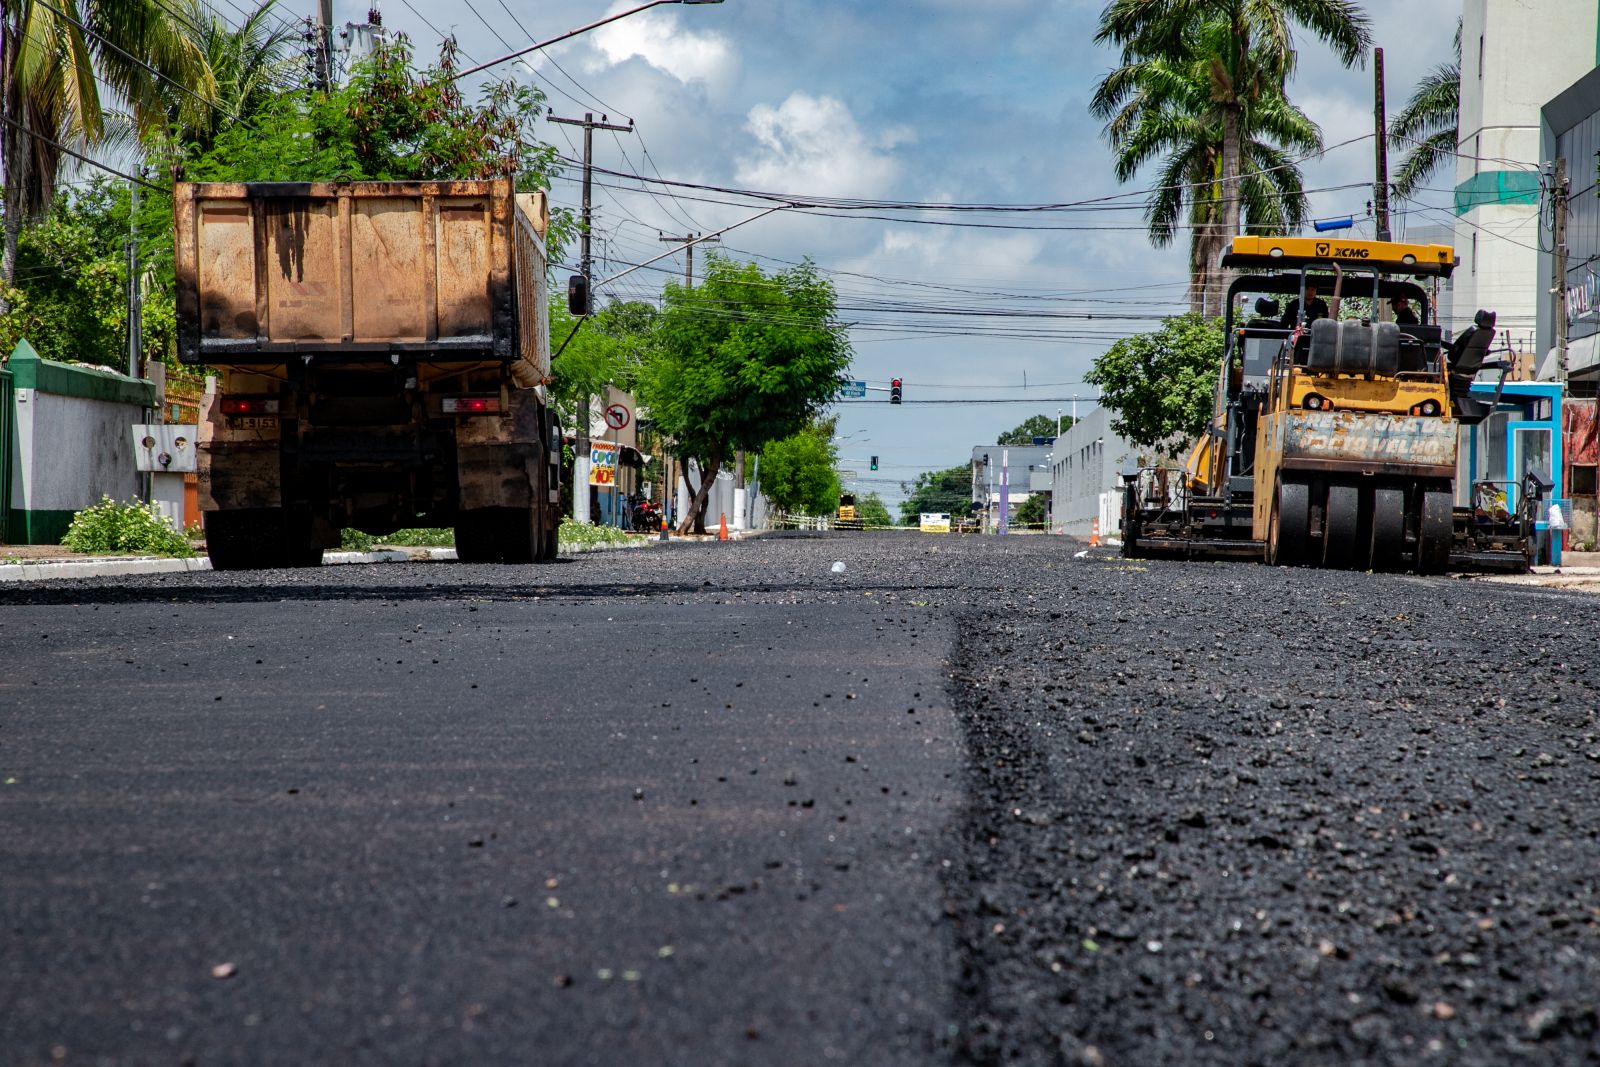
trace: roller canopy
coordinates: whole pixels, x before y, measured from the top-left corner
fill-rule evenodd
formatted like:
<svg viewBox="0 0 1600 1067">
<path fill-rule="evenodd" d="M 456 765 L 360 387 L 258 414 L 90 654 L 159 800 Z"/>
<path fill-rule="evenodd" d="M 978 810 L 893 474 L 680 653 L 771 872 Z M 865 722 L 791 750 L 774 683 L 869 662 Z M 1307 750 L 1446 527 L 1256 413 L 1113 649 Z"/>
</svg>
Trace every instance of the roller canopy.
<svg viewBox="0 0 1600 1067">
<path fill-rule="evenodd" d="M 1374 268 L 1387 273 L 1449 277 L 1458 262 L 1450 246 L 1368 241 L 1334 240 L 1317 238 L 1240 236 L 1233 239 L 1230 250 L 1222 257 L 1222 266 L 1232 268 L 1296 269 L 1304 265 L 1335 262 L 1345 266 Z"/>
</svg>

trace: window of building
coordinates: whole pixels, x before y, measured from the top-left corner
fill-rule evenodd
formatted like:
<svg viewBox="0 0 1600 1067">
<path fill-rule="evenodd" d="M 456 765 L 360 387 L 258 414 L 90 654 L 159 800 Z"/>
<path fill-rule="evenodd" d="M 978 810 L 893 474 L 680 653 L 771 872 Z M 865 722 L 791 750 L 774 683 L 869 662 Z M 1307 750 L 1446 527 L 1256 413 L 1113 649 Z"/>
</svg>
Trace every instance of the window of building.
<svg viewBox="0 0 1600 1067">
<path fill-rule="evenodd" d="M 1478 78 L 1481 80 L 1484 74 L 1484 49 L 1485 39 L 1484 35 L 1480 34 L 1479 43 L 1478 70 Z"/>
<path fill-rule="evenodd" d="M 1476 274 L 1476 256 L 1478 244 L 1478 235 L 1475 231 L 1471 236 L 1470 259 L 1470 273 L 1475 276 Z"/>
</svg>

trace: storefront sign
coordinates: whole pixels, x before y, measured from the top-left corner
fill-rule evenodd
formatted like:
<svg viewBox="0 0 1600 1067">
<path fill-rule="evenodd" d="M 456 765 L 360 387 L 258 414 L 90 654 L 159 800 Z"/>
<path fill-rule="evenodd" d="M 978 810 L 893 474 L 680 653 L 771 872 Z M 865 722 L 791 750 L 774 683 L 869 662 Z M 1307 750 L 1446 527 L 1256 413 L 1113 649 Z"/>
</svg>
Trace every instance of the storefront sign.
<svg viewBox="0 0 1600 1067">
<path fill-rule="evenodd" d="M 612 442 L 590 441 L 590 466 L 589 485 L 610 487 L 616 484 L 618 445 Z"/>
</svg>

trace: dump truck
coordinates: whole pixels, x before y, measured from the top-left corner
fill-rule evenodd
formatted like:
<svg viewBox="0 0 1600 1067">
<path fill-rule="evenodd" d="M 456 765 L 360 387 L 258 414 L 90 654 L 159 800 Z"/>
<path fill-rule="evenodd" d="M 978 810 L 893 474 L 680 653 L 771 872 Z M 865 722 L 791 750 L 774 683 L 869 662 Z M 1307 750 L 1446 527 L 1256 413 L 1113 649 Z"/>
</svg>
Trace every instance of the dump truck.
<svg viewBox="0 0 1600 1067">
<path fill-rule="evenodd" d="M 549 214 L 543 193 L 516 194 L 509 180 L 493 181 L 177 184 L 174 193 L 178 354 L 181 361 L 214 372 L 199 412 L 198 487 L 208 553 L 216 569 L 315 565 L 348 527 L 378 536 L 409 527 L 453 527 L 462 561 L 523 563 L 553 559 L 556 554 L 562 431 L 547 400 L 550 365 L 545 243 Z"/>
<path fill-rule="evenodd" d="M 1527 570 L 1537 546 L 1534 528 L 1542 485 L 1473 485 L 1472 498 L 1517 502 L 1494 513 L 1455 502 L 1460 429 L 1483 420 L 1495 406 L 1469 394 L 1479 371 L 1506 365 L 1485 359 L 1495 334 L 1495 314 L 1481 310 L 1471 326 L 1451 340 L 1434 321 L 1430 283 L 1449 276 L 1457 262 L 1449 246 L 1247 235 L 1234 239 L 1221 264 L 1244 272 L 1230 284 L 1212 417 L 1180 470 L 1151 467 L 1126 476 L 1121 552 L 1128 557 L 1245 558 L 1286 565 L 1439 573 L 1449 568 Z M 1341 317 L 1341 305 L 1352 305 L 1360 317 Z M 1254 307 L 1254 316 L 1235 314 L 1242 304 Z"/>
</svg>

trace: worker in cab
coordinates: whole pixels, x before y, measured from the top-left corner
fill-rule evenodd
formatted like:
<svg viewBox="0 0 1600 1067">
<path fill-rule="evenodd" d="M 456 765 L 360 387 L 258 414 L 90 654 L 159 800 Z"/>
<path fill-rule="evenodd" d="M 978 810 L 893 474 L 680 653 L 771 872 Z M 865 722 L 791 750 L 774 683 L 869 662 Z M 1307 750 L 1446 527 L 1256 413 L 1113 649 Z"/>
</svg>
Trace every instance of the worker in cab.
<svg viewBox="0 0 1600 1067">
<path fill-rule="evenodd" d="M 1305 288 L 1306 298 L 1306 320 L 1308 324 L 1316 319 L 1328 317 L 1330 312 L 1327 303 L 1318 297 L 1318 290 L 1316 286 L 1308 283 Z M 1293 329 L 1298 323 L 1300 311 L 1300 301 L 1297 297 L 1289 303 L 1282 321 L 1283 328 Z"/>
<path fill-rule="evenodd" d="M 1394 297 L 1391 301 L 1391 307 L 1393 314 L 1393 321 L 1398 325 L 1419 325 L 1419 319 L 1415 310 L 1411 308 L 1407 297 L 1401 295 Z"/>
</svg>

